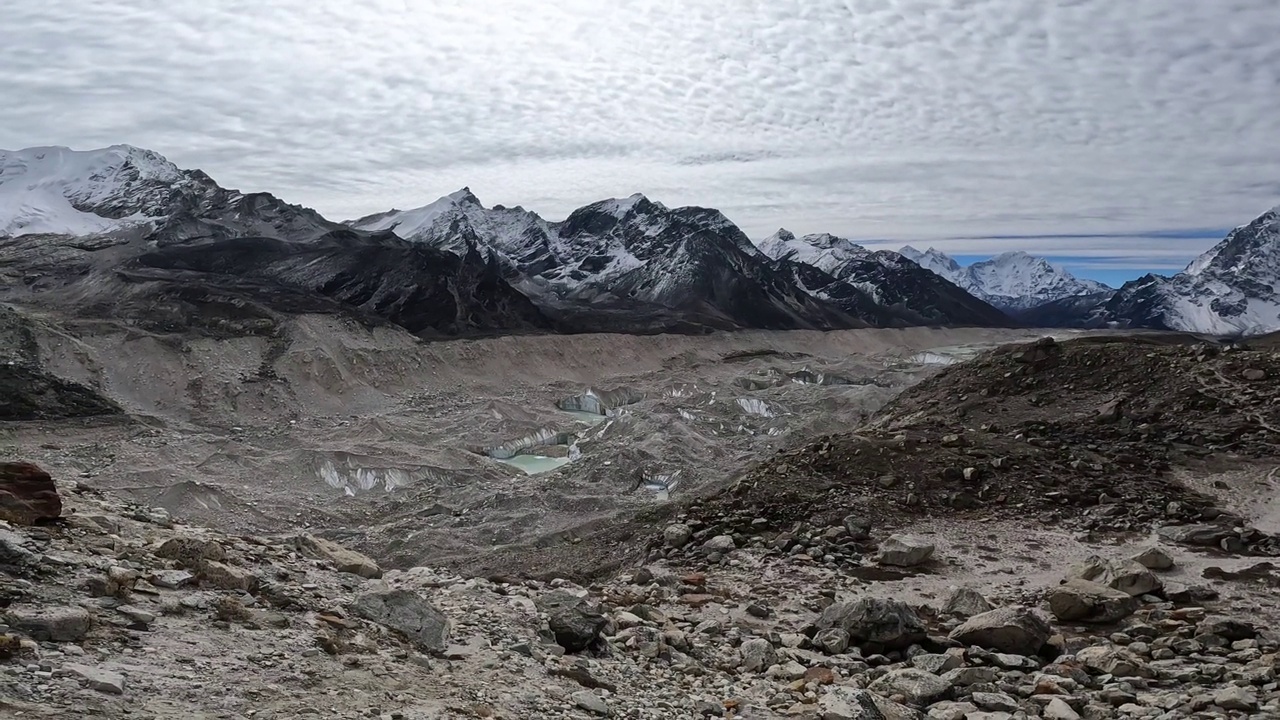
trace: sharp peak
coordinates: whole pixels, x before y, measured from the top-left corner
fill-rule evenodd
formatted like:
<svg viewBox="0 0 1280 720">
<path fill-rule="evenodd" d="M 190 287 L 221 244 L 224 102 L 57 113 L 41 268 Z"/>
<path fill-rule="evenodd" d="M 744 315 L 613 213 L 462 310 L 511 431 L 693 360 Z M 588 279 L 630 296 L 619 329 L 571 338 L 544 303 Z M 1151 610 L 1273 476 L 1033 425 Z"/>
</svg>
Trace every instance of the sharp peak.
<svg viewBox="0 0 1280 720">
<path fill-rule="evenodd" d="M 467 203 L 482 206 L 481 202 L 468 186 L 464 187 L 456 191 L 445 196 L 441 199 L 448 199 L 456 203 Z"/>
</svg>

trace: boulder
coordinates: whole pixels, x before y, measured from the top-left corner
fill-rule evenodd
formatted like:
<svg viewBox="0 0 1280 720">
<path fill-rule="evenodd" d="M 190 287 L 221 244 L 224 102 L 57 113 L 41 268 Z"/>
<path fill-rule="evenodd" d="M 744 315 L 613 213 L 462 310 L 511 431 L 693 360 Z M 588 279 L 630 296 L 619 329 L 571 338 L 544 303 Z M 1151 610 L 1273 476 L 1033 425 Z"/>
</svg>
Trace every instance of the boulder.
<svg viewBox="0 0 1280 720">
<path fill-rule="evenodd" d="M 872 527 L 871 521 L 863 516 L 857 515 L 850 515 L 843 518 L 842 524 L 846 531 L 849 538 L 855 541 L 864 541 L 870 538 L 870 534 Z"/>
<path fill-rule="evenodd" d="M 844 686 L 834 686 L 818 700 L 818 717 L 822 720 L 923 720 L 925 716 L 920 712 L 865 690 Z"/>
<path fill-rule="evenodd" d="M 356 597 L 351 606 L 352 612 L 361 617 L 403 634 L 421 649 L 430 652 L 443 652 L 447 646 L 450 632 L 449 622 L 442 612 L 416 593 L 408 590 L 383 589 L 365 593 Z"/>
<path fill-rule="evenodd" d="M 580 652 L 596 646 L 600 641 L 600 634 L 608 620 L 599 610 L 585 599 L 564 591 L 556 591 L 539 598 L 536 603 L 540 610 L 548 615 L 548 623 L 557 643 L 568 652 Z"/>
<path fill-rule="evenodd" d="M 703 554 L 720 553 L 729 553 L 737 548 L 736 542 L 732 536 L 728 535 L 719 535 L 707 540 L 702 547 Z"/>
<path fill-rule="evenodd" d="M 15 605 L 8 608 L 3 616 L 6 623 L 19 632 L 39 641 L 66 642 L 77 642 L 84 638 L 91 628 L 93 619 L 89 612 L 83 608 L 70 606 L 42 605 Z"/>
<path fill-rule="evenodd" d="M 1115 562 L 1109 561 L 1097 556 L 1092 556 L 1069 570 L 1066 580 L 1079 579 L 1090 581 L 1116 589 L 1135 597 L 1159 591 L 1163 586 L 1162 581 L 1150 570 L 1137 562 L 1130 560 Z"/>
<path fill-rule="evenodd" d="M 766 669 L 777 661 L 776 654 L 772 645 L 768 640 L 761 638 L 752 638 L 743 642 L 740 650 L 741 658 L 739 668 L 749 672 L 758 672 Z"/>
<path fill-rule="evenodd" d="M 1004 607 L 974 616 L 951 632 L 950 637 L 958 642 L 1000 652 L 1021 655 L 1035 656 L 1051 635 L 1051 629 L 1047 621 L 1027 606 L 1014 606 Z"/>
<path fill-rule="evenodd" d="M 846 632 L 853 643 L 879 643 L 887 648 L 901 648 L 922 641 L 927 634 L 925 626 L 914 610 L 904 602 L 894 600 L 864 597 L 854 601 L 837 602 L 826 608 L 815 623 L 819 630 L 838 629 Z"/>
<path fill-rule="evenodd" d="M 49 474 L 34 464 L 22 462 L 2 462 L 0 466 L 0 519 L 18 525 L 32 525 L 61 517 L 62 509 L 61 499 Z"/>
<path fill-rule="evenodd" d="M 292 538 L 293 545 L 303 554 L 326 561 L 339 572 L 352 574 L 371 579 L 382 578 L 382 572 L 378 565 L 370 558 L 356 551 L 348 549 L 337 543 L 328 539 L 305 533 Z"/>
<path fill-rule="evenodd" d="M 83 681 L 86 686 L 93 690 L 109 694 L 123 694 L 125 686 L 125 679 L 121 674 L 97 668 L 75 663 L 65 663 L 62 667 L 63 671 L 77 677 Z"/>
<path fill-rule="evenodd" d="M 1066 702 L 1059 698 L 1053 698 L 1045 707 L 1043 714 L 1044 720 L 1080 720 L 1081 716 Z"/>
<path fill-rule="evenodd" d="M 1172 543 L 1200 546 L 1217 546 L 1222 539 L 1236 535 L 1230 526 L 1205 523 L 1198 524 L 1171 526 L 1164 526 L 1157 529 L 1157 534 L 1162 538 Z"/>
<path fill-rule="evenodd" d="M 969 617 L 987 612 L 994 609 L 982 594 L 972 588 L 953 588 L 943 607 L 943 612 L 962 617 Z"/>
<path fill-rule="evenodd" d="M 1105 623 L 1117 622 L 1135 612 L 1139 604 L 1137 599 L 1129 594 L 1098 583 L 1079 579 L 1074 579 L 1051 590 L 1047 598 L 1050 609 L 1054 616 L 1060 620 Z"/>
<path fill-rule="evenodd" d="M 692 530 L 689 526 L 682 523 L 676 523 L 666 527 L 663 532 L 664 543 L 669 547 L 678 549 L 681 548 L 689 542 L 692 536 Z"/>
<path fill-rule="evenodd" d="M 913 668 L 903 668 L 888 672 L 871 683 L 868 687 L 870 691 L 886 696 L 901 695 L 910 705 L 923 706 L 944 699 L 952 690 L 951 686 L 942 678 L 929 672 Z"/>
<path fill-rule="evenodd" d="M 236 590 L 251 593 L 257 592 L 258 586 L 258 579 L 253 572 L 217 561 L 207 560 L 199 564 L 196 576 L 197 580 L 201 585 L 225 590 Z"/>
<path fill-rule="evenodd" d="M 158 557 L 176 561 L 180 566 L 193 569 L 198 568 L 204 560 L 221 562 L 226 560 L 226 552 L 222 545 L 214 540 L 190 536 L 183 536 L 179 535 L 168 539 L 157 548 L 154 554 Z"/>
<path fill-rule="evenodd" d="M 1257 636 L 1257 629 L 1250 623 L 1240 620 L 1217 615 L 1213 615 L 1204 618 L 1196 626 L 1196 635 L 1218 635 L 1229 641 L 1249 640 Z"/>
<path fill-rule="evenodd" d="M 935 549 L 935 545 L 920 537 L 903 534 L 894 534 L 880 545 L 876 560 L 879 564 L 903 567 L 912 567 L 922 564 L 932 557 Z"/>
<path fill-rule="evenodd" d="M 1087 668 L 1098 673 L 1108 674 L 1119 677 L 1151 677 L 1152 673 L 1137 655 L 1123 648 L 1109 645 L 1095 645 L 1083 649 L 1075 654 L 1076 659 Z"/>
<path fill-rule="evenodd" d="M 1139 564 L 1149 569 L 1159 571 L 1168 570 L 1174 567 L 1175 562 L 1172 556 L 1162 548 L 1158 546 L 1151 546 L 1143 549 L 1131 556 L 1130 560 Z"/>
</svg>

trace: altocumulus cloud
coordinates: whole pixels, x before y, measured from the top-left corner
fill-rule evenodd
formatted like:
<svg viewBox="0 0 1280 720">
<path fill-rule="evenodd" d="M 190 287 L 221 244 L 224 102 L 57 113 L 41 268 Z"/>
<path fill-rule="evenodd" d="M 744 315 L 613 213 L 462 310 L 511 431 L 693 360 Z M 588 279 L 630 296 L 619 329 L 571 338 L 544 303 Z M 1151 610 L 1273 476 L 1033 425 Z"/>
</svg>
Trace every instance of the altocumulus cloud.
<svg viewBox="0 0 1280 720">
<path fill-rule="evenodd" d="M 423 203 L 466 184 L 488 202 L 523 205 L 554 218 L 587 201 L 640 191 L 668 203 L 718 206 L 757 237 L 778 227 L 917 242 L 948 238 L 949 252 L 1078 246 L 1088 258 L 1139 257 L 1160 267 L 1212 243 L 1195 238 L 1162 243 L 1144 231 L 1233 226 L 1280 202 L 1280 15 L 1273 0 L 1059 0 L 726 0 L 720 3 L 661 0 L 174 0 L 168 1 L 0 0 L 0 148 L 59 143 L 81 148 L 124 142 L 156 149 L 184 167 L 202 167 L 225 185 L 270 191 L 338 218 Z"/>
</svg>

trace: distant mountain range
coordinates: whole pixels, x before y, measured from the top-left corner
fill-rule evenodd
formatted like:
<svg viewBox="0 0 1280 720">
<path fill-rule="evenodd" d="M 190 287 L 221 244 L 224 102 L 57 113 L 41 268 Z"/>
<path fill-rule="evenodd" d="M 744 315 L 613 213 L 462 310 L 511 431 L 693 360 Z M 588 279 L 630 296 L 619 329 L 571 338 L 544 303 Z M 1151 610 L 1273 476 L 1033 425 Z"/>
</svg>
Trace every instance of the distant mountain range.
<svg viewBox="0 0 1280 720">
<path fill-rule="evenodd" d="M 1169 279 L 1149 276 L 1117 290 L 1072 275 L 1026 253 L 1007 253 L 965 268 L 936 250 L 872 251 L 832 234 L 797 236 L 783 229 L 756 244 L 718 210 L 694 207 L 669 208 L 640 195 L 591 203 L 556 223 L 520 207 L 486 207 L 466 188 L 416 209 L 388 211 L 339 224 L 268 194 L 225 190 L 199 170 L 181 170 L 154 152 L 122 145 L 83 153 L 53 146 L 0 153 L 0 301 L 64 305 L 84 313 L 125 318 L 147 327 L 235 333 L 265 331 L 285 312 L 346 313 L 367 322 L 391 322 L 428 337 L 503 332 L 698 332 L 739 328 L 834 329 L 873 326 L 1050 324 L 1054 325 L 1161 327 L 1226 333 L 1257 332 L 1280 327 L 1275 304 L 1278 246 L 1275 211 L 1242 228 L 1182 274 Z"/>
</svg>

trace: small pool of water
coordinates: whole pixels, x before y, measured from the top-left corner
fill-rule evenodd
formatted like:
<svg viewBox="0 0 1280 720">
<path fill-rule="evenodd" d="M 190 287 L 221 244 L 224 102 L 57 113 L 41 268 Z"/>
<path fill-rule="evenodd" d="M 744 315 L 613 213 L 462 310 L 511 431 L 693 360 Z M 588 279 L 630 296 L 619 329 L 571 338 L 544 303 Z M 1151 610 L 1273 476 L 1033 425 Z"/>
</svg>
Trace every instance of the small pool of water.
<svg viewBox="0 0 1280 720">
<path fill-rule="evenodd" d="M 520 454 L 508 459 L 493 458 L 499 462 L 519 468 L 527 474 L 531 475 L 549 472 L 569 463 L 570 459 L 566 457 L 554 457 Z"/>
<path fill-rule="evenodd" d="M 564 413 L 573 417 L 580 422 L 592 425 L 596 425 L 607 419 L 604 415 L 584 411 L 572 410 L 560 410 Z"/>
</svg>

